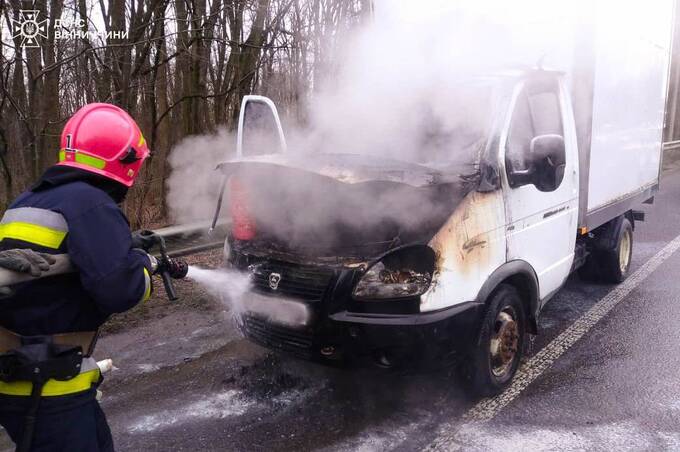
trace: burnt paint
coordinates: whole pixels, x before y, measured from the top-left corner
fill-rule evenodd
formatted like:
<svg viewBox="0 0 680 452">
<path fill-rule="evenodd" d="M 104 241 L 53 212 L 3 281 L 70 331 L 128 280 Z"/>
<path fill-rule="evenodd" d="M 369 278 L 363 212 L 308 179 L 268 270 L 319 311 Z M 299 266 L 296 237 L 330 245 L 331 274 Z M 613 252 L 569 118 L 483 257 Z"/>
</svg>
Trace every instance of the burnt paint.
<svg viewBox="0 0 680 452">
<path fill-rule="evenodd" d="M 502 196 L 500 191 L 493 192 L 472 192 L 468 194 L 444 225 L 429 243 L 438 257 L 432 285 L 429 291 L 422 297 L 421 310 L 433 310 L 476 299 L 479 289 L 493 271 L 505 262 L 506 253 L 505 244 L 505 216 Z"/>
</svg>

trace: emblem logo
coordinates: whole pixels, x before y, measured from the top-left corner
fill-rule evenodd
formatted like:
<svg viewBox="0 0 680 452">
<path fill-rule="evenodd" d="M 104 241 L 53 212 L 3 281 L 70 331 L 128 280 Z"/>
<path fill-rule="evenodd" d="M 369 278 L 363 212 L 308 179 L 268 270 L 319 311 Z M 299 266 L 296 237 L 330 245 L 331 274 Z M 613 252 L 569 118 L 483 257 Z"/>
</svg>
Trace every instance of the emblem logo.
<svg viewBox="0 0 680 452">
<path fill-rule="evenodd" d="M 272 290 L 277 290 L 280 282 L 282 278 L 281 279 L 281 274 L 277 273 L 271 273 L 268 278 L 269 286 Z"/>
<path fill-rule="evenodd" d="M 41 11 L 37 10 L 19 10 L 19 20 L 10 19 L 14 26 L 14 38 L 20 37 L 22 39 L 21 46 L 25 48 L 40 48 L 37 38 L 47 38 L 48 33 L 47 28 L 48 19 L 39 20 L 38 17 Z"/>
</svg>

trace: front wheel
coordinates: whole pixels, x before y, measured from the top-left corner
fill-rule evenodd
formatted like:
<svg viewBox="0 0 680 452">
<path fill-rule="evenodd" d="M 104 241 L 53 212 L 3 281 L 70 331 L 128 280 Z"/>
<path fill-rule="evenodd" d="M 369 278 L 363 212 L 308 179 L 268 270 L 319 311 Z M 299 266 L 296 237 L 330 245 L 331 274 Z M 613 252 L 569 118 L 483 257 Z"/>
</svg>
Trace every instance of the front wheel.
<svg viewBox="0 0 680 452">
<path fill-rule="evenodd" d="M 491 396 L 499 393 L 509 385 L 519 366 L 524 345 L 526 326 L 526 318 L 524 306 L 517 290 L 510 285 L 502 284 L 490 298 L 479 336 L 471 355 L 471 371 L 469 375 L 474 390 L 481 396 Z"/>
</svg>

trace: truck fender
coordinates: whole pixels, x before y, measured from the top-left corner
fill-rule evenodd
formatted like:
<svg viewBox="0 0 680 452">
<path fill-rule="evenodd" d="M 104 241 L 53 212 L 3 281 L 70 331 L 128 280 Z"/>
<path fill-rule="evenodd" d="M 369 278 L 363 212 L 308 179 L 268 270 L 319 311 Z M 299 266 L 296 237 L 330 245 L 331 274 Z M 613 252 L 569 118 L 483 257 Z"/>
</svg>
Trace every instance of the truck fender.
<svg viewBox="0 0 680 452">
<path fill-rule="evenodd" d="M 527 325 L 530 333 L 537 334 L 538 315 L 540 310 L 539 289 L 538 279 L 534 270 L 529 263 L 523 260 L 513 260 L 502 265 L 493 272 L 487 279 L 478 293 L 476 300 L 479 303 L 486 304 L 494 290 L 502 283 L 508 283 L 516 287 L 522 296 L 526 303 L 528 320 Z"/>
<path fill-rule="evenodd" d="M 623 214 L 613 219 L 599 227 L 593 231 L 595 237 L 592 243 L 594 249 L 606 251 L 616 249 L 618 240 L 619 232 L 622 226 L 624 219 L 628 219 L 633 227 L 633 231 L 635 223 L 634 211 L 628 211 Z"/>
</svg>

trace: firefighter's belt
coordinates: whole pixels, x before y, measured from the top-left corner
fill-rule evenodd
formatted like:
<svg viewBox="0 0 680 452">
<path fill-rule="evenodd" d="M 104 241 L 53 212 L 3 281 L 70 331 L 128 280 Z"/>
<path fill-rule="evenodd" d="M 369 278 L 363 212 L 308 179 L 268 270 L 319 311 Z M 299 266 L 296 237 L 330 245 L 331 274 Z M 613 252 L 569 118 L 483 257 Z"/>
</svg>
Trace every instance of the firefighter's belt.
<svg viewBox="0 0 680 452">
<path fill-rule="evenodd" d="M 79 346 L 83 349 L 84 356 L 89 357 L 93 352 L 97 337 L 97 331 L 91 332 L 78 332 L 49 335 L 53 344 L 60 345 Z M 0 326 L 0 354 L 6 353 L 11 350 L 19 348 L 23 343 L 22 336 L 8 330 Z"/>
<path fill-rule="evenodd" d="M 72 379 L 63 381 L 54 379 L 49 379 L 44 385 L 41 392 L 41 397 L 49 397 L 69 395 L 78 393 L 89 390 L 101 379 L 101 374 L 96 362 L 93 358 L 85 358 L 82 362 L 81 373 L 77 375 Z M 14 396 L 31 396 L 33 385 L 32 381 L 24 381 L 6 382 L 0 381 L 0 394 Z"/>
<path fill-rule="evenodd" d="M 84 358 L 81 346 L 69 344 L 63 345 L 54 343 L 54 336 L 19 336 L 13 333 L 7 334 L 7 330 L 3 330 L 3 338 L 13 340 L 19 339 L 20 345 L 10 349 L 0 354 L 0 395 L 20 396 L 43 397 L 68 395 L 90 390 L 101 378 L 100 370 L 95 360 L 90 357 Z"/>
</svg>

